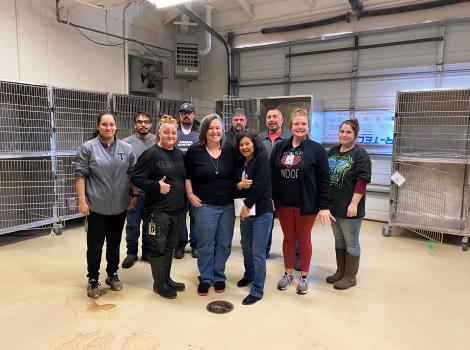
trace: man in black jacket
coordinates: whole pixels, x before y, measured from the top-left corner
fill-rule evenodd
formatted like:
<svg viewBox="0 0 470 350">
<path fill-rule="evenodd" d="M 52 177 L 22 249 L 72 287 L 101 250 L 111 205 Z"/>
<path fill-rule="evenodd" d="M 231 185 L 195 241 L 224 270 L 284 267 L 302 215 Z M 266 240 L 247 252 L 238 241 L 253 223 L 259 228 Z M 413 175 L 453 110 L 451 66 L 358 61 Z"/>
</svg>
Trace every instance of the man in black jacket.
<svg viewBox="0 0 470 350">
<path fill-rule="evenodd" d="M 231 126 L 230 130 L 225 133 L 224 138 L 224 143 L 229 143 L 235 148 L 237 144 L 237 137 L 240 132 L 246 128 L 247 122 L 247 118 L 244 109 L 240 108 L 236 108 L 232 115 L 231 120 Z"/>
</svg>

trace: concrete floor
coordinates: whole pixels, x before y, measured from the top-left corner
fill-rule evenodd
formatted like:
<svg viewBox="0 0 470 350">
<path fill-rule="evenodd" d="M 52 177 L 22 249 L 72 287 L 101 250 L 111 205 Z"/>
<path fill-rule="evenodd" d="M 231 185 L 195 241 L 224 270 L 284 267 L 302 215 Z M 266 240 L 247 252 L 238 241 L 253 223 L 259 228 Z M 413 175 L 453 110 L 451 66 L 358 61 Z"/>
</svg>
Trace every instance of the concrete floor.
<svg viewBox="0 0 470 350">
<path fill-rule="evenodd" d="M 269 260 L 264 299 L 253 306 L 241 306 L 241 300 L 249 293 L 247 288 L 236 288 L 236 282 L 242 277 L 243 267 L 238 228 L 235 234 L 233 250 L 227 266 L 228 285 L 224 294 L 215 294 L 212 289 L 207 297 L 196 295 L 197 273 L 196 261 L 187 254 L 184 259 L 174 261 L 173 278 L 186 283 L 186 291 L 179 294 L 176 300 L 166 300 L 151 292 L 152 283 L 149 264 L 139 261 L 133 268 L 119 271 L 125 289 L 119 293 L 104 288 L 105 266 L 102 262 L 103 296 L 95 301 L 86 296 L 85 234 L 82 227 L 66 229 L 62 236 L 52 237 L 45 235 L 11 243 L 11 238 L 1 237 L 0 256 L 0 349 L 93 349 L 151 350 L 155 349 L 216 350 L 226 349 L 364 349 L 391 350 L 470 349 L 470 252 L 462 252 L 459 246 L 450 244 L 436 245 L 431 250 L 426 242 L 411 234 L 400 232 L 388 239 L 381 236 L 382 223 L 364 222 L 361 239 L 363 252 L 357 286 L 346 291 L 336 291 L 323 280 L 334 269 L 334 245 L 331 230 L 316 224 L 313 231 L 313 253 L 309 294 L 302 296 L 296 295 L 294 286 L 283 292 L 276 290 L 276 284 L 283 271 L 280 227 L 276 221 L 272 259 Z M 206 311 L 207 302 L 220 299 L 232 302 L 236 308 L 230 313 L 217 316 Z M 123 240 L 122 255 L 126 251 Z"/>
</svg>

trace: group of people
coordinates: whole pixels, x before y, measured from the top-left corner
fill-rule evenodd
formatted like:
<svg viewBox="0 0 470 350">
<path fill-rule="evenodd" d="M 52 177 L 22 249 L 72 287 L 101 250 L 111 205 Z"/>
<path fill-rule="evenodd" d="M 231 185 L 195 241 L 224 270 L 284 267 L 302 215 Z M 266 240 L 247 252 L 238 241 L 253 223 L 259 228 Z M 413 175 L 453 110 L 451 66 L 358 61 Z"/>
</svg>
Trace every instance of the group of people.
<svg viewBox="0 0 470 350">
<path fill-rule="evenodd" d="M 225 133 L 223 120 L 216 114 L 207 115 L 196 130 L 194 105 L 185 102 L 180 108 L 178 120 L 171 116 L 163 116 L 156 127 L 156 135 L 151 134 L 152 121 L 147 113 L 138 113 L 134 118 L 135 134 L 121 141 L 116 138 L 116 118 L 109 112 L 98 117 L 96 130 L 92 138 L 80 147 L 74 160 L 79 212 L 88 217 L 87 243 L 88 297 L 100 297 L 99 269 L 103 246 L 106 238 L 107 283 L 115 292 L 124 288 L 117 274 L 119 262 L 119 249 L 124 222 L 127 216 L 126 236 L 127 254 L 121 267 L 130 268 L 138 259 L 139 227 L 142 219 L 142 259 L 150 262 L 154 292 L 165 298 L 175 298 L 186 286 L 171 279 L 172 258 L 183 258 L 186 244 L 190 243 L 192 256 L 196 258 L 199 271 L 197 293 L 202 296 L 207 295 L 212 287 L 216 293 L 224 293 L 226 286 L 225 266 L 230 255 L 236 215 L 234 198 L 240 203 L 240 232 L 245 272 L 236 285 L 241 288 L 251 285 L 250 292 L 241 304 L 250 305 L 262 299 L 266 274 L 266 260 L 269 256 L 275 215 L 279 218 L 283 234 L 282 248 L 285 271 L 277 285 L 278 290 L 286 290 L 294 281 L 293 271 L 297 254 L 300 265 L 300 274 L 296 288 L 298 294 L 308 293 L 308 277 L 312 252 L 311 233 L 316 219 L 324 225 L 331 224 L 335 240 L 337 270 L 325 280 L 339 290 L 355 286 L 360 254 L 359 231 L 365 212 L 365 188 L 371 177 L 371 163 L 367 152 L 355 143 L 359 130 L 358 120 L 347 120 L 341 123 L 339 130 L 339 144 L 326 152 L 323 146 L 309 138 L 310 116 L 307 110 L 299 108 L 292 112 L 287 128 L 283 128 L 283 115 L 277 107 L 266 113 L 266 131 L 259 134 L 247 128 L 247 117 L 243 109 L 236 109 L 232 115 L 232 127 Z M 186 217 L 189 213 L 190 230 L 186 226 Z"/>
</svg>

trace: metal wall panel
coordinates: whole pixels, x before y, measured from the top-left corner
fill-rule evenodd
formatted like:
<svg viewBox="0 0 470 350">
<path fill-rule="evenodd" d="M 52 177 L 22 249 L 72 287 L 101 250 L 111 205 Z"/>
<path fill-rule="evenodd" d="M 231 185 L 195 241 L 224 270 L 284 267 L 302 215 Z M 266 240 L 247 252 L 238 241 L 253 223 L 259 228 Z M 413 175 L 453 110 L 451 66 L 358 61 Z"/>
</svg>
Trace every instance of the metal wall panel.
<svg viewBox="0 0 470 350">
<path fill-rule="evenodd" d="M 271 78 L 284 78 L 286 68 L 285 61 L 286 48 L 282 47 L 276 47 L 274 48 L 256 49 L 240 52 L 240 79 L 241 81 Z"/>
<path fill-rule="evenodd" d="M 358 80 L 357 84 L 356 101 L 356 109 L 369 108 L 382 108 L 395 109 L 396 92 L 402 90 L 408 90 L 431 89 L 435 87 L 435 77 L 433 73 L 428 75 L 408 76 L 397 76 L 377 78 L 363 79 Z"/>
<path fill-rule="evenodd" d="M 338 81 L 328 81 L 315 83 L 295 84 L 290 84 L 290 95 L 305 95 L 307 94 L 316 96 L 318 99 L 323 101 L 325 109 L 350 109 L 351 82 L 348 80 L 340 80 Z"/>
<path fill-rule="evenodd" d="M 446 33 L 446 40 L 444 50 L 445 63 L 457 63 L 470 62 L 470 23 L 463 23 L 461 24 L 452 24 L 447 26 Z"/>
<path fill-rule="evenodd" d="M 290 72 L 292 78 L 304 78 L 309 76 L 320 75 L 344 73 L 350 73 L 353 69 L 352 65 L 353 59 L 353 51 L 345 51 L 343 52 L 327 53 L 304 56 L 292 57 L 291 60 Z M 297 45 L 293 45 L 291 49 L 291 53 L 299 53 L 311 51 L 315 51 L 349 47 L 355 46 L 353 37 L 348 38 L 339 40 L 321 41 L 307 44 Z"/>
<path fill-rule="evenodd" d="M 280 96 L 284 95 L 284 86 L 280 85 L 268 85 L 266 86 L 241 87 L 240 86 L 238 96 L 245 98 L 257 98 L 275 96 Z"/>
</svg>

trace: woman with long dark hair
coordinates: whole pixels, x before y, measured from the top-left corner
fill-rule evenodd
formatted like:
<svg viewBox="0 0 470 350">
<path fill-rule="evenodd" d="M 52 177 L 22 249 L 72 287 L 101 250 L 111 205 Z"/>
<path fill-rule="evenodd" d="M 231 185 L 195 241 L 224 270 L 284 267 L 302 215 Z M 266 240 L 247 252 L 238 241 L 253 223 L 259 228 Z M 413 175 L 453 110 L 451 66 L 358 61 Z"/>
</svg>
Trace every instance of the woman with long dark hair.
<svg viewBox="0 0 470 350">
<path fill-rule="evenodd" d="M 355 143 L 360 129 L 358 120 L 346 120 L 341 123 L 338 136 L 340 144 L 331 148 L 328 154 L 328 159 L 330 171 L 330 191 L 332 202 L 331 211 L 336 220 L 332 225 L 334 235 L 337 267 L 335 274 L 327 277 L 326 281 L 334 285 L 334 289 L 347 289 L 357 284 L 356 277 L 359 268 L 360 252 L 359 236 L 361 224 L 365 214 L 365 192 L 367 183 L 371 181 L 371 160 L 366 150 Z"/>
<path fill-rule="evenodd" d="M 106 239 L 107 283 L 113 291 L 119 291 L 124 287 L 118 277 L 117 272 L 120 258 L 119 251 L 129 197 L 128 173 L 134 165 L 135 159 L 132 146 L 116 138 L 117 129 L 115 116 L 109 113 L 98 115 L 96 129 L 91 139 L 84 143 L 79 149 L 73 161 L 76 180 L 76 190 L 79 202 L 78 211 L 83 215 L 87 216 L 88 223 L 87 238 L 87 259 L 88 279 L 87 296 L 94 298 L 100 297 L 99 271 L 103 246 Z"/>
<path fill-rule="evenodd" d="M 271 176 L 268 157 L 261 142 L 256 133 L 250 130 L 242 130 L 237 138 L 237 150 L 241 159 L 235 171 L 236 185 L 237 190 L 236 197 L 244 197 L 240 215 L 240 222 L 241 242 L 245 271 L 242 279 L 237 283 L 237 287 L 244 287 L 251 284 L 250 294 L 241 302 L 245 305 L 253 304 L 262 299 L 266 274 L 266 244 L 268 240 L 273 220 L 273 206 L 271 196 Z"/>
</svg>

